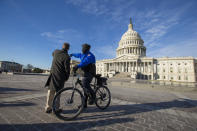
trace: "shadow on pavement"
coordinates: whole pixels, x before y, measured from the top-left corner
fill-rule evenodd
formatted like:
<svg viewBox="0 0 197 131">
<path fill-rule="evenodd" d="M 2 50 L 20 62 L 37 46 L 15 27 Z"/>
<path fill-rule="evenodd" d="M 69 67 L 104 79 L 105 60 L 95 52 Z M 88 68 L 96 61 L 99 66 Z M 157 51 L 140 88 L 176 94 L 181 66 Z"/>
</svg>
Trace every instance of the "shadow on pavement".
<svg viewBox="0 0 197 131">
<path fill-rule="evenodd" d="M 0 124 L 0 129 L 9 130 L 15 129 L 16 130 L 22 130 L 27 131 L 25 130 L 32 131 L 38 129 L 38 130 L 55 131 L 57 128 L 57 130 L 66 131 L 74 131 L 83 130 L 95 127 L 98 127 L 99 129 L 105 126 L 112 125 L 117 123 L 122 124 L 120 123 L 125 123 L 134 121 L 134 119 L 130 118 L 122 118 L 112 119 L 107 118 L 109 119 L 93 121 L 89 121 L 71 122 L 67 121 L 63 123 L 46 123 L 28 124 L 11 124 L 13 125 L 5 124 Z"/>
<path fill-rule="evenodd" d="M 177 108 L 190 108 L 197 107 L 197 100 L 181 99 L 183 100 L 177 100 L 165 102 L 153 103 L 137 104 L 129 105 L 113 105 L 109 106 L 106 110 L 100 110 L 97 108 L 93 107 L 89 107 L 82 113 L 95 113 L 94 115 L 81 117 L 77 119 L 95 119 L 104 118 L 115 117 L 129 115 L 139 113 L 152 111 L 164 109 Z M 98 114 L 98 112 L 101 112 L 101 115 Z M 106 114 L 103 114 L 104 113 Z"/>
<path fill-rule="evenodd" d="M 28 106 L 32 106 L 36 105 L 36 104 L 29 102 L 23 102 L 17 101 L 19 102 L 4 102 L 0 103 L 0 108 L 5 107 L 17 107 L 22 106 L 23 107 Z"/>
<path fill-rule="evenodd" d="M 36 90 L 28 89 L 15 88 L 7 87 L 0 87 L 0 94 L 9 94 L 7 93 L 11 94 L 12 92 L 12 94 L 16 91 L 34 91 Z"/>
</svg>

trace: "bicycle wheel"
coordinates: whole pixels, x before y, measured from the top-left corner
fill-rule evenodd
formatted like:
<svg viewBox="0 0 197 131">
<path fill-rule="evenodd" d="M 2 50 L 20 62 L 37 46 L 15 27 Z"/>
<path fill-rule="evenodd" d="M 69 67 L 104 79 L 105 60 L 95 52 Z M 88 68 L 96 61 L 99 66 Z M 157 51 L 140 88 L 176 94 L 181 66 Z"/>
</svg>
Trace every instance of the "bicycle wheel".
<svg viewBox="0 0 197 131">
<path fill-rule="evenodd" d="M 109 89 L 105 86 L 100 86 L 98 87 L 97 87 L 95 92 L 96 96 L 95 103 L 98 108 L 103 110 L 107 108 L 109 105 L 111 101 L 111 95 Z"/>
<path fill-rule="evenodd" d="M 73 89 L 73 87 L 67 87 L 69 88 L 64 88 L 58 92 L 55 96 L 53 100 L 53 112 L 59 119 L 66 120 L 70 120 L 74 119 L 82 112 L 84 103 L 84 98 L 81 92 L 77 88 Z M 60 110 L 61 108 L 62 110 L 62 112 L 58 112 L 58 105 Z"/>
</svg>

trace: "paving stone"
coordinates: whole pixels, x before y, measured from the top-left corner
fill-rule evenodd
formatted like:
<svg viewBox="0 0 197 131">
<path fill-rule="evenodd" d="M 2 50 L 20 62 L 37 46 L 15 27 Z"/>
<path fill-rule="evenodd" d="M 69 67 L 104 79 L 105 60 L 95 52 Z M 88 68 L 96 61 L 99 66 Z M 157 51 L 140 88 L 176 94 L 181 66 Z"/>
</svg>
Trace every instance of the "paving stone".
<svg viewBox="0 0 197 131">
<path fill-rule="evenodd" d="M 85 110 L 82 113 L 78 118 L 72 121 L 62 121 L 57 118 L 52 114 L 47 114 L 44 112 L 44 108 L 46 100 L 46 97 L 37 97 L 36 93 L 38 94 L 45 93 L 45 95 L 47 90 L 41 89 L 42 80 L 44 83 L 47 77 L 41 80 L 33 77 L 28 78 L 24 78 L 24 80 L 19 77 L 19 81 L 17 81 L 18 78 L 11 82 L 4 82 L 3 85 L 0 79 L 0 87 L 8 86 L 17 90 L 22 90 L 23 87 L 26 91 L 16 91 L 6 95 L 0 96 L 0 98 L 5 98 L 10 97 L 11 102 L 3 103 L 0 102 L 0 130 L 7 131 L 5 130 L 12 131 L 16 129 L 24 131 L 32 130 L 41 131 L 45 130 L 62 131 L 76 131 L 80 130 L 87 131 L 138 131 L 158 131 L 165 130 L 163 131 L 177 130 L 188 131 L 192 130 L 197 131 L 197 119 L 194 117 L 189 117 L 193 114 L 184 110 L 179 110 L 171 108 L 173 106 L 178 106 L 186 108 L 189 106 L 188 104 L 180 101 L 175 104 L 172 102 L 164 102 L 160 101 L 156 103 L 144 104 L 137 103 L 137 101 L 128 101 L 121 98 L 121 99 L 116 98 L 114 101 L 112 98 L 112 102 L 109 108 L 105 110 L 100 110 L 94 105 L 89 107 Z M 24 94 L 26 98 L 21 101 L 14 101 L 14 97 L 18 99 L 24 98 Z M 35 80 L 38 82 L 30 82 Z M 36 91 L 33 91 L 35 87 Z"/>
<path fill-rule="evenodd" d="M 109 127 L 107 127 L 106 126 L 105 131 L 119 131 L 119 130 Z"/>
<path fill-rule="evenodd" d="M 190 127 L 188 126 L 184 126 L 184 127 L 180 129 L 183 131 L 196 131 L 197 128 Z"/>
<path fill-rule="evenodd" d="M 126 129 L 126 127 L 122 125 L 118 124 L 114 124 L 116 125 L 110 126 L 113 128 L 117 130 L 118 130 L 122 131 Z"/>
<path fill-rule="evenodd" d="M 130 128 L 126 128 L 126 130 L 124 131 L 138 131 Z"/>
</svg>

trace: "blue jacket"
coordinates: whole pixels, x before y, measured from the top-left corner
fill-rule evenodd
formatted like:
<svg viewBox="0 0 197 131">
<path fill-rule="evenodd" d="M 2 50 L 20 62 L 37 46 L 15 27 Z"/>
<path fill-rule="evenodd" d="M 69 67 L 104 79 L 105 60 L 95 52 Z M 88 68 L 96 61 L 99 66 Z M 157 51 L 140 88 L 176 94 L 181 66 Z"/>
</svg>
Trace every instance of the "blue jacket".
<svg viewBox="0 0 197 131">
<path fill-rule="evenodd" d="M 80 64 L 77 65 L 78 69 L 79 68 L 86 66 L 90 64 L 95 64 L 96 60 L 94 55 L 89 51 L 90 52 L 84 53 L 86 54 L 78 53 L 74 53 L 71 55 L 77 58 L 80 58 L 81 60 Z"/>
</svg>

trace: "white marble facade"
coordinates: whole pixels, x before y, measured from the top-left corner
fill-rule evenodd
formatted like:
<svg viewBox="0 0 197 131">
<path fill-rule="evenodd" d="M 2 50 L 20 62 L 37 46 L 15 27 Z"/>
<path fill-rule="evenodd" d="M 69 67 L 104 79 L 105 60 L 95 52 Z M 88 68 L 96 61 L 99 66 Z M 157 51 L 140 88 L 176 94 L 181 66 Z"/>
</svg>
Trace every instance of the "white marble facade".
<svg viewBox="0 0 197 131">
<path fill-rule="evenodd" d="M 117 73 L 126 72 L 131 76 L 131 78 L 137 79 L 158 80 L 170 81 L 191 82 L 196 82 L 197 80 L 197 75 L 196 77 L 197 69 L 197 59 L 192 57 L 166 57 L 158 58 L 146 57 L 146 47 L 144 46 L 144 42 L 141 38 L 139 34 L 133 29 L 133 25 L 130 19 L 130 23 L 128 26 L 128 30 L 124 33 L 119 42 L 119 45 L 116 51 L 116 58 L 112 59 L 99 60 L 96 63 L 97 74 L 101 74 L 103 76 L 109 76 L 109 77 L 113 76 Z"/>
</svg>

